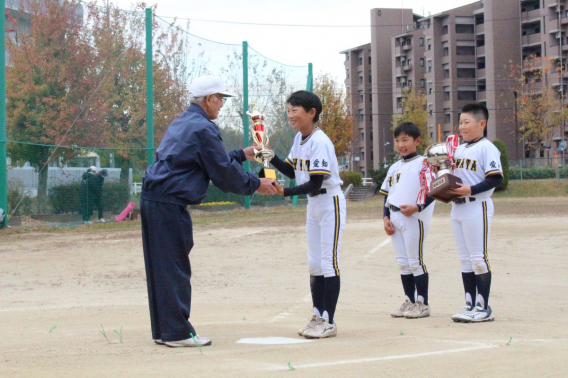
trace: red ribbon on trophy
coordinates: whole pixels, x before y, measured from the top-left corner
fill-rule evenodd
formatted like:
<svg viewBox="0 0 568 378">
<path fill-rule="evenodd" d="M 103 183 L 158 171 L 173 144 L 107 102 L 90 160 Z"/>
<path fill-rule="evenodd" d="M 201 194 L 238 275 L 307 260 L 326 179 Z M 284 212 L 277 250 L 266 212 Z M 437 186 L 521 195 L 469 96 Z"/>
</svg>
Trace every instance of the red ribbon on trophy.
<svg viewBox="0 0 568 378">
<path fill-rule="evenodd" d="M 426 200 L 426 196 L 428 195 L 431 182 L 434 178 L 430 165 L 427 159 L 424 159 L 421 170 L 419 176 L 420 188 L 417 199 L 417 204 L 421 205 L 425 204 Z"/>
<path fill-rule="evenodd" d="M 454 158 L 455 152 L 459 145 L 459 136 L 456 134 L 447 137 L 446 145 L 448 153 L 447 152 L 448 157 L 451 161 L 451 166 L 454 170 L 456 168 L 455 161 L 454 163 Z"/>
</svg>

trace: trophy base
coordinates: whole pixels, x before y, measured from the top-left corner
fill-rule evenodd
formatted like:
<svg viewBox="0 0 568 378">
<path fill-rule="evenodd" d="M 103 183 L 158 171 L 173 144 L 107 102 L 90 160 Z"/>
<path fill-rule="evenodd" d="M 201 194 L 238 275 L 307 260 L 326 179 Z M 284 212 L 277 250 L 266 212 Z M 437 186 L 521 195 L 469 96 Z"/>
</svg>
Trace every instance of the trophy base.
<svg viewBox="0 0 568 378">
<path fill-rule="evenodd" d="M 428 194 L 428 196 L 444 203 L 449 203 L 454 199 L 460 197 L 461 195 L 450 193 L 448 189 L 458 188 L 457 183 L 462 183 L 461 178 L 451 174 L 446 174 L 439 177 L 431 182 L 431 188 Z"/>
<path fill-rule="evenodd" d="M 259 177 L 262 178 L 274 179 L 275 180 L 277 179 L 276 172 L 276 170 L 272 168 L 262 168 L 260 172 L 259 173 Z"/>
</svg>

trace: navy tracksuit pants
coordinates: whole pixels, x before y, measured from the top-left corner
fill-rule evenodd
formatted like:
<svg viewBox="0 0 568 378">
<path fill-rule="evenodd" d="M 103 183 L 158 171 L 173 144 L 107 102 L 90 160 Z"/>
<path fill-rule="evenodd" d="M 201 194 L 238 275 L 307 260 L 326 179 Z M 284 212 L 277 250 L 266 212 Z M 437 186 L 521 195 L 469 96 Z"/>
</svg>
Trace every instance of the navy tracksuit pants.
<svg viewBox="0 0 568 378">
<path fill-rule="evenodd" d="M 194 244 L 191 218 L 185 205 L 172 203 L 156 202 L 141 198 L 140 206 L 141 212 L 142 233 L 152 334 L 153 339 L 162 339 L 162 341 L 175 341 L 190 338 L 190 333 L 196 335 L 195 330 L 189 321 L 191 302 L 191 267 L 189 259 L 189 254 Z"/>
</svg>

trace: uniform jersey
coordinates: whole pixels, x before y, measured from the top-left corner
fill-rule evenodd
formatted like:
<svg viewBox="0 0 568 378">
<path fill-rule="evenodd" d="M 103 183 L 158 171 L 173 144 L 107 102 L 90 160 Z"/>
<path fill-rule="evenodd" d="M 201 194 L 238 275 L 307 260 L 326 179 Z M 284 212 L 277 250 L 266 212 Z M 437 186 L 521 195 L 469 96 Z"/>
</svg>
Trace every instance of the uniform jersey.
<svg viewBox="0 0 568 378">
<path fill-rule="evenodd" d="M 339 176 L 338 164 L 333 144 L 327 135 L 317 127 L 303 141 L 301 133 L 296 134 L 292 148 L 285 161 L 295 169 L 295 177 L 299 186 L 309 181 L 311 175 L 323 175 L 324 179 L 322 188 L 329 189 L 338 187 L 343 184 Z"/>
<path fill-rule="evenodd" d="M 397 207 L 404 205 L 416 205 L 417 201 L 417 197 L 420 189 L 420 173 L 423 164 L 424 156 L 419 155 L 408 160 L 403 159 L 397 162 L 390 167 L 381 188 L 380 192 L 387 196 L 387 204 L 393 205 Z M 414 213 L 412 216 L 425 221 L 430 221 L 434 208 L 434 204 L 428 206 L 421 212 Z"/>
<path fill-rule="evenodd" d="M 493 143 L 492 143 L 484 137 L 476 142 L 468 144 L 463 144 L 458 147 L 455 152 L 454 158 L 456 165 L 455 176 L 460 177 L 466 185 L 471 186 L 480 183 L 488 176 L 494 174 L 503 174 L 500 159 L 500 153 Z M 494 191 L 494 188 L 475 195 L 476 198 L 487 198 L 491 196 Z"/>
</svg>

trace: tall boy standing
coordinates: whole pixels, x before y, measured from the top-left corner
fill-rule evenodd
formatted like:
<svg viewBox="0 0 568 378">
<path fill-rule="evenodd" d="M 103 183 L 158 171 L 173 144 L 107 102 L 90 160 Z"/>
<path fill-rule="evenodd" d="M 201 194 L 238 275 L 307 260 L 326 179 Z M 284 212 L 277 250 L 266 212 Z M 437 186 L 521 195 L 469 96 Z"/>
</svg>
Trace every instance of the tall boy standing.
<svg viewBox="0 0 568 378">
<path fill-rule="evenodd" d="M 451 225 L 459 256 L 465 293 L 465 305 L 460 313 L 453 315 L 452 319 L 457 322 L 482 322 L 494 320 L 492 311 L 488 304 L 492 276 L 490 264 L 488 258 L 488 242 L 492 217 L 494 212 L 491 196 L 495 188 L 504 180 L 500 160 L 500 152 L 491 142 L 484 137 L 484 132 L 489 117 L 487 108 L 483 104 L 475 103 L 464 106 L 460 115 L 459 127 L 464 143 L 456 149 L 454 158 L 456 163 L 455 175 L 461 178 L 463 182 L 460 187 L 451 191 L 462 196 L 453 201 L 451 215 Z"/>
<path fill-rule="evenodd" d="M 288 106 L 287 115 L 292 128 L 297 131 L 292 148 L 285 162 L 275 156 L 271 162 L 278 170 L 290 178 L 295 178 L 299 185 L 291 188 L 282 188 L 275 182 L 278 194 L 288 196 L 303 194 L 308 194 L 306 226 L 308 249 L 308 263 L 313 306 L 313 315 L 307 326 L 299 331 L 299 335 L 309 338 L 324 338 L 336 336 L 337 332 L 334 316 L 340 290 L 339 250 L 346 219 L 346 202 L 342 191 L 334 145 L 328 137 L 316 124 L 322 111 L 322 104 L 317 95 L 306 91 L 299 91 L 292 94 L 287 100 Z"/>
</svg>

